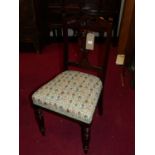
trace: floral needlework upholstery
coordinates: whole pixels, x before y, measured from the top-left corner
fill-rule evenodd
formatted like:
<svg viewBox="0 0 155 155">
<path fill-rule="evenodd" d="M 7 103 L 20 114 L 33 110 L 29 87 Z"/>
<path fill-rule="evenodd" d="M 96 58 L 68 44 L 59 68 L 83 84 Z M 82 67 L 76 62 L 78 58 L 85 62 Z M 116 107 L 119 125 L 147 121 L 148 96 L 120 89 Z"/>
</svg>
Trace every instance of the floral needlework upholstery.
<svg viewBox="0 0 155 155">
<path fill-rule="evenodd" d="M 73 71 L 70 70 L 63 72 L 37 90 L 32 96 L 32 99 L 34 104 L 45 108 L 58 113 L 77 120 L 90 124 L 100 95 L 102 87 L 102 83 L 100 79 L 96 76 L 84 73 L 77 71 Z"/>
</svg>

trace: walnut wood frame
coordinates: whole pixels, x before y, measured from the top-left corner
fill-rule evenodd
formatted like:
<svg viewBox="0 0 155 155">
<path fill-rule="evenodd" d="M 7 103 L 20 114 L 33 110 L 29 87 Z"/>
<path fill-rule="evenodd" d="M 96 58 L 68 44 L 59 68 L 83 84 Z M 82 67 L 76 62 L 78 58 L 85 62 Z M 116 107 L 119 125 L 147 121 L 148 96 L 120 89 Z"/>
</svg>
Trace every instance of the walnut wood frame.
<svg viewBox="0 0 155 155">
<path fill-rule="evenodd" d="M 103 87 L 104 85 L 104 83 L 107 65 L 109 52 L 110 46 L 111 34 L 112 24 L 112 20 L 106 20 L 101 17 L 84 16 L 79 19 L 73 19 L 75 18 L 69 19 L 65 19 L 64 22 L 63 32 L 64 36 L 64 69 L 67 70 L 68 68 L 68 66 L 72 66 L 83 67 L 83 68 L 97 71 L 101 75 L 100 77 L 103 83 Z M 88 52 L 85 50 L 83 48 L 81 52 L 85 52 L 80 62 L 70 62 L 68 59 L 68 42 L 69 44 L 68 36 L 68 32 L 67 34 L 68 28 L 75 28 L 80 32 L 87 30 L 90 31 L 98 31 L 107 32 L 107 38 L 105 44 L 106 44 L 105 53 L 106 53 L 104 58 L 102 66 L 94 66 L 90 65 L 90 64 L 87 58 L 88 58 Z M 75 120 L 74 121 L 79 123 L 81 127 L 81 131 L 83 147 L 84 153 L 87 153 L 89 148 L 90 137 L 91 133 L 91 124 L 88 124 Z M 34 108 L 36 119 L 38 123 L 39 128 L 42 135 L 45 135 L 45 131 L 44 120 L 42 112 L 40 107 L 36 106 L 34 106 Z M 102 114 L 103 110 L 103 105 L 102 100 L 103 90 L 102 88 L 98 105 L 99 110 L 99 114 Z M 82 22 L 85 21 L 85 24 L 83 25 L 80 23 L 84 23 Z"/>
</svg>

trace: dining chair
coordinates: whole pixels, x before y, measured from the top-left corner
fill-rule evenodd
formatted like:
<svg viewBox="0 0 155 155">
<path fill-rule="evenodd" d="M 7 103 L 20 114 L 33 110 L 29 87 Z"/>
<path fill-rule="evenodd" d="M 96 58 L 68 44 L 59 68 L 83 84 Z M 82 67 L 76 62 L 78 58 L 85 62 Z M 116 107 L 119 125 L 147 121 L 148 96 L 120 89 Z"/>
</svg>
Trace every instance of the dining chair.
<svg viewBox="0 0 155 155">
<path fill-rule="evenodd" d="M 80 124 L 81 130 L 83 149 L 86 154 L 88 152 L 91 132 L 90 131 L 94 114 L 97 106 L 98 106 L 99 114 L 102 114 L 103 108 L 102 98 L 103 94 L 105 79 L 107 70 L 108 57 L 110 49 L 111 43 L 112 19 L 104 19 L 103 17 L 91 16 L 86 15 L 79 18 L 68 18 L 64 19 L 63 31 L 64 41 L 64 71 L 60 73 L 54 78 L 42 86 L 32 94 L 32 98 L 36 119 L 38 123 L 40 131 L 44 136 L 45 134 L 44 119 L 42 110 L 45 109 L 51 112 L 59 114 L 59 115 L 74 121 Z M 69 47 L 71 42 L 68 36 L 68 28 L 76 29 L 76 39 L 74 40 L 75 44 L 79 46 L 78 50 L 76 51 L 78 54 L 78 60 L 75 62 L 69 58 L 70 49 Z M 99 57 L 103 56 L 100 67 L 96 65 L 90 63 L 89 57 L 90 53 L 96 54 L 95 48 L 98 43 L 104 46 L 104 49 Z M 96 32 L 99 32 L 103 36 L 100 40 L 96 39 Z M 78 70 L 75 68 L 83 68 L 84 70 Z M 94 73 L 87 73 L 92 72 Z M 88 70 L 88 72 L 85 71 Z"/>
</svg>

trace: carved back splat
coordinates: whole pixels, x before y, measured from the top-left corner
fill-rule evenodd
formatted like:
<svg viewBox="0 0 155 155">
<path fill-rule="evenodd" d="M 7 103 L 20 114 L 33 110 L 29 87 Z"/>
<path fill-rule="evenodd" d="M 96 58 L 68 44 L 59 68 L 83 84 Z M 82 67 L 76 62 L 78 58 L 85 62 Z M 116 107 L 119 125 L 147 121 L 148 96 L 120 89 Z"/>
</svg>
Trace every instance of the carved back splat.
<svg viewBox="0 0 155 155">
<path fill-rule="evenodd" d="M 68 69 L 68 66 L 74 66 L 81 67 L 87 69 L 98 71 L 103 71 L 105 74 L 106 66 L 107 68 L 108 55 L 110 47 L 110 43 L 112 27 L 112 20 L 110 19 L 106 20 L 102 17 L 98 17 L 85 15 L 86 16 L 84 16 L 77 18 L 71 17 L 73 18 L 65 19 L 64 22 L 64 57 L 65 69 Z M 89 32 L 98 32 L 103 34 L 106 32 L 107 35 L 106 35 L 104 43 L 105 45 L 105 51 L 103 62 L 101 66 L 96 66 L 90 64 L 89 59 L 88 60 L 90 50 L 88 50 L 85 48 L 86 42 L 86 37 Z M 69 28 L 73 29 L 77 31 L 77 37 L 80 48 L 80 52 L 79 50 L 81 56 L 79 62 L 73 62 L 68 60 L 68 46 L 69 42 L 68 37 L 68 30 Z"/>
</svg>

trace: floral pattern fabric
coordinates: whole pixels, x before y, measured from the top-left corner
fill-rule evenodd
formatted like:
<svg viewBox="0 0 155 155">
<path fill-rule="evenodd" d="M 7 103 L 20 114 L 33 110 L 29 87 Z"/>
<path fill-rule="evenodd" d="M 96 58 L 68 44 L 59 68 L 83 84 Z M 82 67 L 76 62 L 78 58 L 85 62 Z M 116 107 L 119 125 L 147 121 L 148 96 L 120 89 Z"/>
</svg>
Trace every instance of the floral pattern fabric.
<svg viewBox="0 0 155 155">
<path fill-rule="evenodd" d="M 97 77 L 93 75 L 88 74 L 77 71 L 68 71 L 70 70 L 63 72 L 37 90 L 32 96 L 32 99 L 34 104 L 45 108 L 50 110 L 77 120 L 90 124 L 99 98 L 102 87 L 102 83 L 100 79 Z"/>
</svg>

